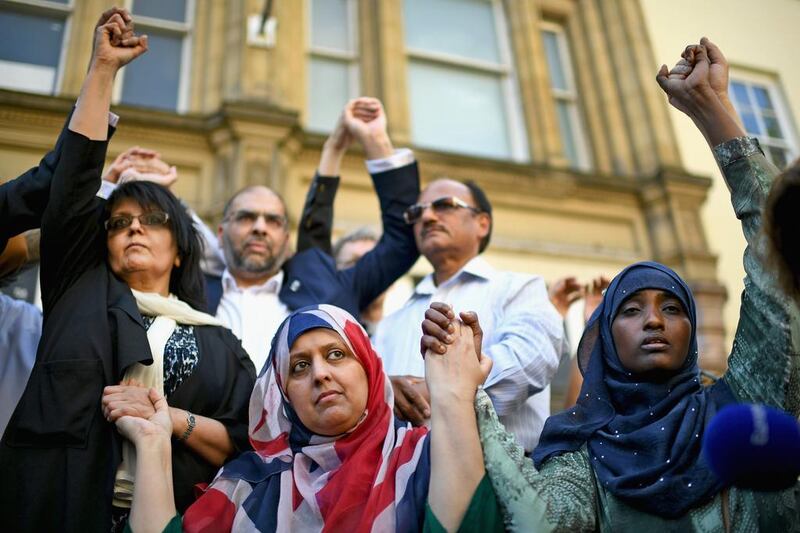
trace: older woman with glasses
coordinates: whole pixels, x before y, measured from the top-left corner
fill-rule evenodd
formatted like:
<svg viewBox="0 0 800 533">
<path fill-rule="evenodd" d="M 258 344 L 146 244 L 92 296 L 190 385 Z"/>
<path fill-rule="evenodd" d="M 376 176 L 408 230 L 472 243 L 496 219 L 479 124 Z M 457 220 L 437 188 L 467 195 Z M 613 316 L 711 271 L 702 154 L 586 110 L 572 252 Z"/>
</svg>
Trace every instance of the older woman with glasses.
<svg viewBox="0 0 800 533">
<path fill-rule="evenodd" d="M 199 267 L 201 246 L 188 213 L 168 190 L 154 183 L 132 182 L 119 186 L 106 202 L 96 196 L 106 151 L 107 118 L 113 80 L 118 69 L 148 49 L 146 37 L 133 36 L 130 14 L 118 9 L 97 30 L 92 64 L 64 140 L 63 154 L 52 178 L 50 198 L 42 219 L 41 274 L 44 323 L 36 364 L 0 446 L 0 469 L 8 481 L 0 491 L 0 516 L 4 517 L 4 528 L 15 531 L 108 531 L 125 524 L 135 484 L 136 450 L 114 430 L 114 422 L 122 416 L 149 418 L 155 412 L 147 394 L 151 388 L 166 396 L 173 446 L 171 460 L 175 503 L 185 510 L 194 499 L 194 485 L 209 482 L 226 459 L 249 447 L 247 436 L 247 404 L 256 377 L 253 365 L 236 338 L 205 312 L 202 277 Z"/>
</svg>

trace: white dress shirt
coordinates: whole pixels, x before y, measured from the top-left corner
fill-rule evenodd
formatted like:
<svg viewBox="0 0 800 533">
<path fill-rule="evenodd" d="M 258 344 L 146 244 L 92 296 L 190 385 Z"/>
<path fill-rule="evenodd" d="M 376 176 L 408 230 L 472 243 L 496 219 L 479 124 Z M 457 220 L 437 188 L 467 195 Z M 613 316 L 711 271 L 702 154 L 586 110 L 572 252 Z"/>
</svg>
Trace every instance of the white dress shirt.
<svg viewBox="0 0 800 533">
<path fill-rule="evenodd" d="M 282 270 L 262 284 L 241 289 L 226 268 L 222 278 L 223 293 L 215 316 L 238 337 L 254 364 L 259 374 L 268 357 L 273 336 L 282 322 L 289 314 L 288 307 L 278 299 L 278 295 L 283 283 L 284 274 Z"/>
<path fill-rule="evenodd" d="M 496 270 L 481 257 L 475 257 L 450 279 L 436 287 L 431 273 L 421 281 L 406 304 L 379 324 L 374 341 L 377 352 L 382 356 L 387 375 L 424 376 L 424 362 L 420 354 L 421 325 L 426 310 L 433 300 L 451 304 L 457 316 L 460 311 L 476 311 L 483 331 L 483 353 L 492 358 L 493 366 L 484 388 L 492 400 L 500 420 L 529 453 L 535 448 L 545 421 L 550 413 L 549 384 L 556 371 L 565 348 L 564 330 L 560 316 L 550 302 L 544 280 L 538 276 Z"/>
</svg>

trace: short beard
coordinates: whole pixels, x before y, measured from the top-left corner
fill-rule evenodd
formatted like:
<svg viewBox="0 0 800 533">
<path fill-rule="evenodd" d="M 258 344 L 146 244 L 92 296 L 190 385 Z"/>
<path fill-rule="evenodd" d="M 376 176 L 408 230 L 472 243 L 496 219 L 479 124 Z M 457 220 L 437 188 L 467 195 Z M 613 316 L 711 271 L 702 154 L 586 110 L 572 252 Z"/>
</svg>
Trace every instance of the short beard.
<svg viewBox="0 0 800 533">
<path fill-rule="evenodd" d="M 241 276 L 247 278 L 255 278 L 264 276 L 273 273 L 281 268 L 286 258 L 286 252 L 288 244 L 288 239 L 276 253 L 272 253 L 266 257 L 245 257 L 236 251 L 228 236 L 223 233 L 223 248 L 226 264 L 229 270 L 232 274 Z M 268 246 L 271 253 L 272 247 L 270 242 Z"/>
</svg>

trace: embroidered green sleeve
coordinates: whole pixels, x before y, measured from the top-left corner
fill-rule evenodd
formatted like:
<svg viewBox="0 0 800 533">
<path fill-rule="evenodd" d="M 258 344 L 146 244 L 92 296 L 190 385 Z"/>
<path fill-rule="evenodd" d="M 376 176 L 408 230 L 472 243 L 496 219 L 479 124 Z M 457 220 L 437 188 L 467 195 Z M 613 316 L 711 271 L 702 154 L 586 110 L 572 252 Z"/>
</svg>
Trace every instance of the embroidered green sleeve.
<svg viewBox="0 0 800 533">
<path fill-rule="evenodd" d="M 540 472 L 536 471 L 531 460 L 524 456 L 524 450 L 506 430 L 499 421 L 489 398 L 483 391 L 479 391 L 476 400 L 476 410 L 486 469 L 495 491 L 508 531 L 576 532 L 595 530 L 596 501 L 594 480 L 586 454 L 582 452 L 573 452 L 550 459 Z"/>
<path fill-rule="evenodd" d="M 766 240 L 761 230 L 763 205 L 777 171 L 766 159 L 756 139 L 741 137 L 714 147 L 714 154 L 730 189 L 732 202 L 736 216 L 741 222 L 747 245 L 744 253 L 745 287 L 742 297 L 740 317 L 731 353 L 728 362 L 729 368 L 724 378 L 738 398 L 743 401 L 766 404 L 796 412 L 800 404 L 800 390 L 798 386 L 798 351 L 792 339 L 796 339 L 797 318 L 793 308 L 778 287 L 774 273 L 765 267 Z"/>
</svg>

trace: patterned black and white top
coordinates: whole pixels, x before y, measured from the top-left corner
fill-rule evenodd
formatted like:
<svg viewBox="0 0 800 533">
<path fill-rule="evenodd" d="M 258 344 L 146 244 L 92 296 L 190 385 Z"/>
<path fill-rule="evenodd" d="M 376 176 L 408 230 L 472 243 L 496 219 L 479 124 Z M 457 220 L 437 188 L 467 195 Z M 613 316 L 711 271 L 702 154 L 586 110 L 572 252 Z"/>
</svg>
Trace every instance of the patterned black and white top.
<svg viewBox="0 0 800 533">
<path fill-rule="evenodd" d="M 193 372 L 199 360 L 197 343 L 193 326 L 178 324 L 165 345 L 163 366 L 164 370 L 164 394 L 168 399 L 174 392 Z M 143 316 L 146 331 L 154 323 L 155 317 Z"/>
</svg>

